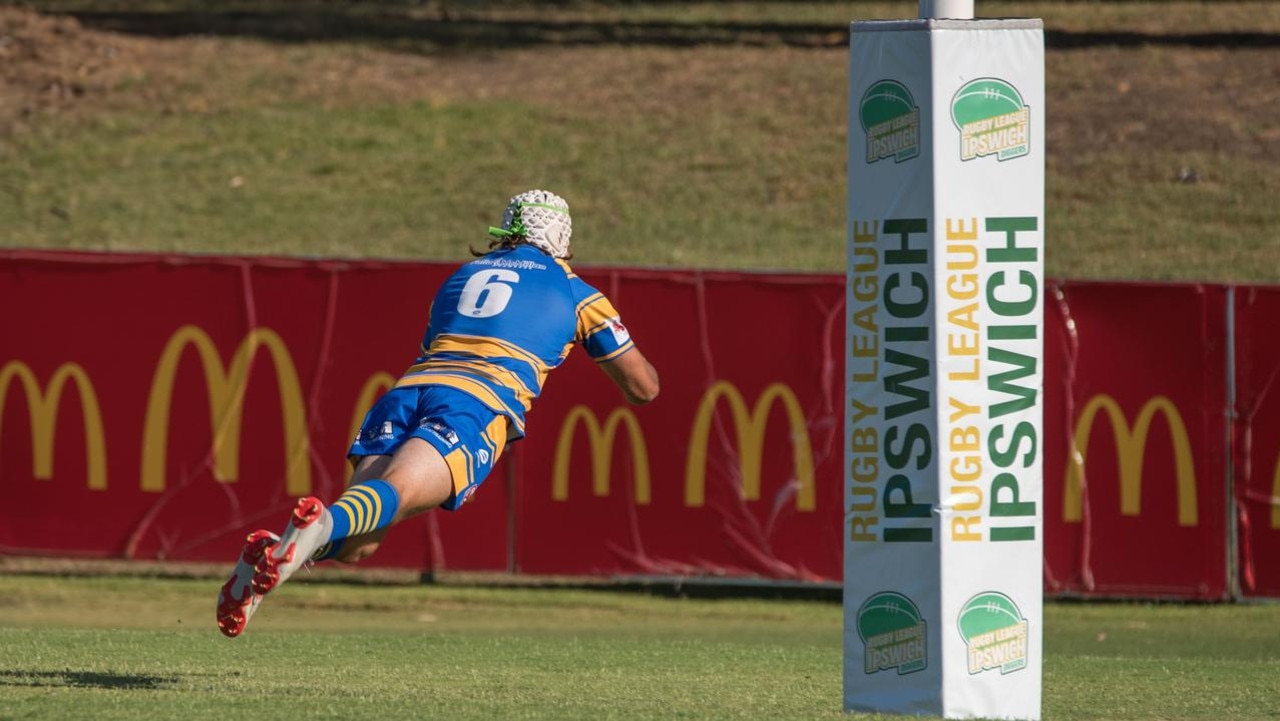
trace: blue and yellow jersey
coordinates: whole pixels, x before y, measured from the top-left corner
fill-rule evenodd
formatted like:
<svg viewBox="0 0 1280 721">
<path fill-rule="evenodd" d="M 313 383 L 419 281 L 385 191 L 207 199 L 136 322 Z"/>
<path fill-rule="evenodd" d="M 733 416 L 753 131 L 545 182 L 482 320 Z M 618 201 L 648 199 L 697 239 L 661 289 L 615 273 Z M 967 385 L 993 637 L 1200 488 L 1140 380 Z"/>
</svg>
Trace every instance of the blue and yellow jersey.
<svg viewBox="0 0 1280 721">
<path fill-rule="evenodd" d="M 423 384 L 446 385 L 465 392 L 511 420 L 509 435 L 512 439 L 524 436 L 525 414 L 540 393 L 548 373 L 563 362 L 576 342 L 597 362 L 613 359 L 635 347 L 610 300 L 578 277 L 567 264 L 525 244 L 496 251 L 465 264 L 446 281 L 434 299 L 420 355 L 397 383 L 397 388 Z"/>
</svg>

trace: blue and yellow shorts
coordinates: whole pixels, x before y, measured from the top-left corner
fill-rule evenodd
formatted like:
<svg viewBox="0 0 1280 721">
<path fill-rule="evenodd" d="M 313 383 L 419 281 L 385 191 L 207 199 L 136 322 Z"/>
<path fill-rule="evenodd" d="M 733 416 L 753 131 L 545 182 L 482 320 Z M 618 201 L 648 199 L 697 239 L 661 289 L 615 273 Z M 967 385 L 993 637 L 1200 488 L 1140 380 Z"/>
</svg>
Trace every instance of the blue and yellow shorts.
<svg viewBox="0 0 1280 721">
<path fill-rule="evenodd" d="M 454 493 L 441 507 L 452 512 L 467 501 L 486 478 L 505 448 L 508 420 L 470 395 L 446 386 L 422 385 L 389 390 L 368 412 L 347 456 L 391 455 L 410 438 L 421 438 L 438 450 L 450 468 Z"/>
</svg>

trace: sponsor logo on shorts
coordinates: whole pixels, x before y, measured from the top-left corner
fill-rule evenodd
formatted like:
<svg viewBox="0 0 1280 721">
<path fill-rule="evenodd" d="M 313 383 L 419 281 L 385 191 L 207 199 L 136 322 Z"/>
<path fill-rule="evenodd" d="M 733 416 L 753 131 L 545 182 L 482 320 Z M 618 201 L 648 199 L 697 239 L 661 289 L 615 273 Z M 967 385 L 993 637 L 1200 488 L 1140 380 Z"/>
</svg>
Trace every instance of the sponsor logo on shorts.
<svg viewBox="0 0 1280 721">
<path fill-rule="evenodd" d="M 490 459 L 490 455 L 488 451 L 484 449 L 480 449 L 477 453 L 477 457 L 481 465 L 487 465 Z"/>
<path fill-rule="evenodd" d="M 456 432 L 447 426 L 437 421 L 425 419 L 421 422 L 421 426 L 443 441 L 451 447 L 459 444 L 459 437 Z"/>
<path fill-rule="evenodd" d="M 376 426 L 363 429 L 357 436 L 356 440 L 367 442 L 379 440 L 387 440 L 394 437 L 394 424 L 390 421 L 385 421 L 380 426 Z"/>
</svg>

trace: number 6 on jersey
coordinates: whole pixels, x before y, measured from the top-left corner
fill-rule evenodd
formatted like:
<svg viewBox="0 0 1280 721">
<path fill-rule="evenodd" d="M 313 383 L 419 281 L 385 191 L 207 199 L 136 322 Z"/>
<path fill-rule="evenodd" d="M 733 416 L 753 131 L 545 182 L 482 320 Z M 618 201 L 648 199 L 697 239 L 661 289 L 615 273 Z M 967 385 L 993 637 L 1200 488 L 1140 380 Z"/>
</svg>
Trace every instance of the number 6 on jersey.
<svg viewBox="0 0 1280 721">
<path fill-rule="evenodd" d="M 512 270 L 492 269 L 476 273 L 466 283 L 459 298 L 458 311 L 466 316 L 477 318 L 485 318 L 500 314 L 510 302 L 514 289 L 506 283 L 519 283 L 520 275 Z"/>
</svg>

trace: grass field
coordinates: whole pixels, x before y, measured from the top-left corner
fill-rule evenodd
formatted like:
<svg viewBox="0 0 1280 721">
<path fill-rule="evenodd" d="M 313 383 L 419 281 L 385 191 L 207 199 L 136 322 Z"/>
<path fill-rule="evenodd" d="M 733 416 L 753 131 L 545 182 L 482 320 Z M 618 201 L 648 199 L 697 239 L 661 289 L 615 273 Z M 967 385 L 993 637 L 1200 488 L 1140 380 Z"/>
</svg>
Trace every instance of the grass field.
<svg viewBox="0 0 1280 721">
<path fill-rule="evenodd" d="M 312 583 L 291 583 L 264 605 L 243 638 L 222 639 L 212 623 L 212 601 L 219 581 L 145 578 L 76 578 L 12 575 L 0 577 L 0 719 L 218 719 L 231 718 L 336 719 L 428 718 L 453 719 L 874 719 L 841 714 L 841 611 L 837 603 L 816 601 L 675 599 L 597 590 Z M 1280 605 L 1206 606 L 1053 603 L 1045 608 L 1044 719 L 1274 719 L 1280 694 Z"/>
<path fill-rule="evenodd" d="M 116 0 L 108 3 L 43 0 L 34 7 L 81 13 L 70 18 L 0 7 L 5 101 L 0 107 L 0 246 L 455 260 L 493 224 L 507 196 L 529 187 L 550 186 L 574 205 L 578 260 L 591 263 L 841 271 L 844 262 L 847 21 L 912 15 L 915 3 L 641 2 L 315 2 L 303 4 L 253 0 L 216 6 L 185 0 Z M 978 6 L 984 16 L 1043 16 L 1047 30 L 1047 273 L 1054 277 L 1280 282 L 1280 59 L 1280 2 L 995 2 Z"/>
</svg>

